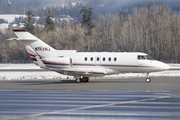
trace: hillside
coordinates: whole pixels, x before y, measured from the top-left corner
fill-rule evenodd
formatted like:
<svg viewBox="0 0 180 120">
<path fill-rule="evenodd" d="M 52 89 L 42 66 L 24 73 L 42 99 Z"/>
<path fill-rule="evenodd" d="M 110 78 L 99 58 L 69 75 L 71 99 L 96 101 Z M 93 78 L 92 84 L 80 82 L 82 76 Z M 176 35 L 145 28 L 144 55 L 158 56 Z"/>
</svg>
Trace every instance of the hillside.
<svg viewBox="0 0 180 120">
<path fill-rule="evenodd" d="M 126 13 L 132 13 L 132 8 L 135 7 L 141 7 L 149 5 L 147 4 L 161 5 L 165 5 L 171 7 L 171 9 L 175 11 L 179 11 L 180 9 L 180 7 L 179 0 L 151 0 L 151 2 L 150 4 L 150 0 L 125 0 L 127 1 L 121 0 L 74 0 L 32 0 L 34 1 L 26 0 L 0 0 L 0 14 L 23 14 L 26 12 L 30 9 L 34 11 L 35 15 L 39 15 L 43 13 L 44 14 L 42 11 L 43 11 L 45 7 L 53 7 L 53 12 L 55 16 L 61 15 L 64 14 L 72 16 L 77 18 L 78 16 L 79 11 L 83 6 L 87 6 L 90 7 L 94 9 L 94 18 L 99 18 L 97 17 L 101 14 L 106 15 L 104 14 L 115 13 L 119 13 L 122 11 Z"/>
</svg>

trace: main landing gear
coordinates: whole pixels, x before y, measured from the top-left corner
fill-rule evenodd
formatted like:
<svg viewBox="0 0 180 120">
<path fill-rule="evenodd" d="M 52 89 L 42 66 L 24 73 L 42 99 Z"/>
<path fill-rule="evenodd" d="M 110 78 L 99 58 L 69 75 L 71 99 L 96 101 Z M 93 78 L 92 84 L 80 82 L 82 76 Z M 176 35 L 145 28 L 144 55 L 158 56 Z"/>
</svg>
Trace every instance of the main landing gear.
<svg viewBox="0 0 180 120">
<path fill-rule="evenodd" d="M 149 74 L 148 72 L 147 74 L 147 78 L 144 80 L 148 83 L 152 82 L 151 81 Z"/>
<path fill-rule="evenodd" d="M 81 77 L 83 78 L 79 77 L 75 79 L 76 84 L 77 83 L 84 82 L 89 82 L 89 77 Z"/>
</svg>

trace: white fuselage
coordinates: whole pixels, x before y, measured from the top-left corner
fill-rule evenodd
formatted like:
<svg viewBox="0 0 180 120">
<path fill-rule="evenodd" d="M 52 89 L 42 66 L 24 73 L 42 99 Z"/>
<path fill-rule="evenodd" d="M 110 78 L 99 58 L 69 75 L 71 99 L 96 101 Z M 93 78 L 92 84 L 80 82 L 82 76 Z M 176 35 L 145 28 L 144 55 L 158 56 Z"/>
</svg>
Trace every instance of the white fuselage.
<svg viewBox="0 0 180 120">
<path fill-rule="evenodd" d="M 86 77 L 106 75 L 122 73 L 130 73 L 128 72 L 135 73 L 148 73 L 152 72 L 163 71 L 170 68 L 169 67 L 168 65 L 159 61 L 152 59 L 138 59 L 138 56 L 147 56 L 147 54 L 143 53 L 137 53 L 139 52 L 134 53 L 118 52 L 78 52 L 76 53 L 70 53 L 62 55 L 62 54 L 58 56 L 60 57 L 50 58 L 45 58 L 43 62 L 45 63 L 47 67 L 52 68 L 60 68 L 65 69 L 71 71 L 71 68 L 73 71 L 77 70 L 78 71 L 86 71 L 84 72 L 85 73 L 81 72 L 76 76 L 86 76 Z M 74 72 L 67 72 L 69 73 L 67 74 L 74 75 Z M 91 73 L 91 74 L 88 73 L 92 72 Z"/>
</svg>

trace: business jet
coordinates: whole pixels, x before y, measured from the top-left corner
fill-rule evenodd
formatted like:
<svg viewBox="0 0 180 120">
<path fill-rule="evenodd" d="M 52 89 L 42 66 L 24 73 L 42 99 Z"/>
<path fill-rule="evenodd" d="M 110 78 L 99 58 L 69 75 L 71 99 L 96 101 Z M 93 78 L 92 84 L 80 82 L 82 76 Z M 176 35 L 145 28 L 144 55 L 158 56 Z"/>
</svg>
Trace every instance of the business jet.
<svg viewBox="0 0 180 120">
<path fill-rule="evenodd" d="M 151 77 L 150 79 L 149 73 L 153 72 L 164 71 L 170 69 L 170 66 L 162 62 L 155 60 L 147 54 L 146 53 L 136 52 L 78 52 L 75 50 L 56 50 L 24 29 L 20 28 L 15 28 L 17 29 L 13 29 L 14 32 L 17 37 L 18 38 L 11 38 L 7 40 L 17 40 L 22 42 L 31 58 L 35 61 L 34 63 L 38 65 L 41 68 L 54 71 L 59 73 L 61 74 L 74 76 L 75 80 L 75 82 L 79 83 L 82 82 L 88 82 L 90 77 L 95 77 L 115 74 L 124 73 L 146 73 L 147 76 L 145 80 L 147 83 L 151 82 Z"/>
</svg>

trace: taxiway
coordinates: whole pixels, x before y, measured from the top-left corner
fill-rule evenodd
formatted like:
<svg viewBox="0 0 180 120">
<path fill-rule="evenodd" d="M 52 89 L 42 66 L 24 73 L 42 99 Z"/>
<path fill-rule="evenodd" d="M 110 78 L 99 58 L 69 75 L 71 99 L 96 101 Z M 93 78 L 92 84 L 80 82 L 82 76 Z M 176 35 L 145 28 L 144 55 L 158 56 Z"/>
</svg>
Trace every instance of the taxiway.
<svg viewBox="0 0 180 120">
<path fill-rule="evenodd" d="M 180 118 L 179 111 L 180 113 L 180 78 L 172 78 L 153 78 L 151 83 L 145 83 L 144 79 L 140 78 L 124 79 L 108 79 L 98 80 L 96 79 L 92 80 L 88 83 L 75 83 L 74 80 L 22 80 L 0 81 L 0 119 L 5 120 L 25 120 L 40 120 L 45 119 L 49 120 L 62 119 L 81 120 L 88 119 L 108 120 L 119 119 L 162 119 L 175 119 L 179 120 Z"/>
</svg>

